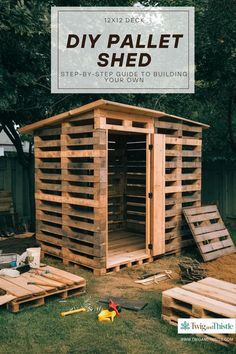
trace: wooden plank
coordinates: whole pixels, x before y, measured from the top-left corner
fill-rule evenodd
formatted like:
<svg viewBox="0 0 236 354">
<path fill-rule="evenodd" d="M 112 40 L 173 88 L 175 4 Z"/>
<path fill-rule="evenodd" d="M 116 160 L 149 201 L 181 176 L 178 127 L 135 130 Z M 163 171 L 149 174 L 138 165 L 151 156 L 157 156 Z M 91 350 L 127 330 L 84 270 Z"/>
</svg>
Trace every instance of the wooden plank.
<svg viewBox="0 0 236 354">
<path fill-rule="evenodd" d="M 208 244 L 204 245 L 204 244 L 201 246 L 202 252 L 206 253 L 217 250 L 222 249 L 223 246 L 225 248 L 233 246 L 233 242 L 232 242 L 231 238 L 229 238 L 225 240 L 212 242 Z"/>
<path fill-rule="evenodd" d="M 219 257 L 229 255 L 235 252 L 235 246 L 230 246 L 232 247 L 223 248 L 219 250 L 217 250 L 213 252 L 211 252 L 204 254 L 204 260 L 206 261 L 210 261 Z"/>
<path fill-rule="evenodd" d="M 138 133 L 146 133 L 151 134 L 149 133 L 154 133 L 154 128 L 143 128 L 129 127 L 128 130 L 129 132 Z M 106 124 L 105 126 L 107 130 L 114 130 L 127 132 L 127 127 L 125 126 Z"/>
<path fill-rule="evenodd" d="M 203 226 L 195 227 L 194 229 L 195 235 L 203 234 L 205 233 L 209 233 L 220 230 L 224 230 L 225 228 L 224 224 L 220 223 L 214 223 L 216 224 L 211 224 L 207 226 Z"/>
<path fill-rule="evenodd" d="M 197 207 L 191 208 L 192 207 L 186 208 L 185 207 L 185 211 L 189 217 L 191 215 L 202 214 L 214 212 L 218 212 L 216 211 L 218 210 L 216 205 L 205 205 L 207 206 L 203 206 L 196 208 Z"/>
<path fill-rule="evenodd" d="M 10 282 L 4 277 L 0 277 L 0 289 L 2 289 L 6 291 L 6 292 L 11 294 L 17 297 L 28 297 L 33 295 L 32 291 L 31 291 L 20 286 L 15 284 L 12 284 L 12 282 Z"/>
<path fill-rule="evenodd" d="M 6 279 L 6 280 L 14 285 L 19 286 L 29 291 L 34 295 L 44 294 L 46 292 L 43 289 L 35 285 L 27 284 L 28 282 L 26 279 L 21 276 L 14 278 L 9 277 L 5 276 L 4 279 Z"/>
<path fill-rule="evenodd" d="M 203 279 L 197 282 L 203 284 L 204 284 L 215 288 L 224 290 L 231 293 L 235 294 L 236 297 L 236 284 L 235 284 L 221 280 L 215 278 L 209 277 L 208 277 Z"/>
<path fill-rule="evenodd" d="M 196 235 L 196 238 L 197 242 L 201 242 L 214 239 L 217 238 L 223 237 L 225 236 L 229 236 L 229 233 L 227 229 L 222 229 L 224 230 L 215 231 L 199 235 Z"/>
<path fill-rule="evenodd" d="M 85 145 L 85 146 L 98 144 L 98 142 L 99 140 L 93 137 L 89 137 L 73 138 L 68 135 L 61 135 L 61 146 L 81 146 Z"/>
<path fill-rule="evenodd" d="M 211 213 L 206 213 L 202 214 L 194 215 L 189 216 L 189 221 L 192 222 L 197 222 L 206 220 L 217 219 L 219 218 L 219 216 L 218 212 L 213 212 Z"/>
<path fill-rule="evenodd" d="M 62 276 L 62 277 L 70 280 L 77 284 L 81 284 L 85 283 L 85 279 L 79 276 L 63 270 L 50 266 L 47 265 L 46 268 L 47 269 L 53 274 L 54 274 L 58 276 Z M 42 270 L 46 270 L 45 269 L 44 267 L 40 269 L 42 269 Z"/>
<path fill-rule="evenodd" d="M 76 157 L 105 157 L 105 151 L 103 150 L 64 150 L 66 151 L 61 151 L 61 157 L 69 157 L 67 158 Z"/>
<path fill-rule="evenodd" d="M 63 135 L 68 134 L 76 134 L 87 133 L 87 132 L 89 133 L 93 131 L 93 125 L 85 125 L 83 126 L 66 126 L 63 130 Z"/>
<path fill-rule="evenodd" d="M 62 152 L 60 151 L 41 151 L 41 150 L 37 148 L 36 147 L 34 151 L 35 157 L 36 158 L 60 158 Z"/>
<path fill-rule="evenodd" d="M 4 304 L 8 303 L 13 300 L 16 299 L 16 296 L 8 294 L 6 294 L 1 296 L 0 297 L 0 306 Z"/>
<path fill-rule="evenodd" d="M 235 294 L 231 293 L 230 293 L 226 290 L 221 289 L 210 286 L 200 282 L 192 282 L 192 283 L 182 286 L 182 288 L 195 293 L 202 295 L 207 296 L 213 299 L 228 303 L 235 306 L 236 304 L 236 299 Z"/>
<path fill-rule="evenodd" d="M 38 136 L 35 136 L 34 141 L 36 149 L 37 148 L 54 147 L 60 147 L 61 145 L 60 139 L 46 140 L 44 140 Z"/>
<path fill-rule="evenodd" d="M 153 147 L 152 152 L 152 165 L 151 170 L 152 186 L 152 190 L 153 196 L 151 200 L 151 237 L 153 248 L 152 255 L 159 255 L 165 253 L 165 177 L 165 135 L 161 134 L 154 134 L 152 137 L 153 141 L 152 142 Z"/>
<path fill-rule="evenodd" d="M 166 136 L 166 144 L 181 145 L 199 146 L 203 145 L 202 144 L 202 141 L 200 139 L 196 139 L 182 138 L 172 137 Z"/>
</svg>

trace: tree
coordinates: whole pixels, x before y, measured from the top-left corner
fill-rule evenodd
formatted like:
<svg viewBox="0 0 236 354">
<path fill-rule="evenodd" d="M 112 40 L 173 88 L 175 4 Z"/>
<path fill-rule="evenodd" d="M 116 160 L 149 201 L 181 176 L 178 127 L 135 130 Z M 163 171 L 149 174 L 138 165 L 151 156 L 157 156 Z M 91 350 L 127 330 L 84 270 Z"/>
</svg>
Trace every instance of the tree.
<svg viewBox="0 0 236 354">
<path fill-rule="evenodd" d="M 17 149 L 20 162 L 27 168 L 30 158 L 23 153 L 19 136 L 15 131 L 15 123 L 23 125 L 75 107 L 101 97 L 123 102 L 146 106 L 210 123 L 215 128 L 208 130 L 205 141 L 205 150 L 210 157 L 232 157 L 235 152 L 235 63 L 235 23 L 234 12 L 235 4 L 234 0 L 198 0 L 197 4 L 192 0 L 179 0 L 141 1 L 144 6 L 195 6 L 196 18 L 195 32 L 196 38 L 196 95 L 135 95 L 131 94 L 111 95 L 56 95 L 50 93 L 50 6 L 67 6 L 69 1 L 47 0 L 22 0 L 18 1 L 4 0 L 0 6 L 0 46 L 1 50 L 0 61 L 1 65 L 0 74 L 1 91 L 0 100 L 0 124 L 11 139 Z M 136 1 L 79 1 L 71 0 L 69 6 L 130 6 Z"/>
</svg>

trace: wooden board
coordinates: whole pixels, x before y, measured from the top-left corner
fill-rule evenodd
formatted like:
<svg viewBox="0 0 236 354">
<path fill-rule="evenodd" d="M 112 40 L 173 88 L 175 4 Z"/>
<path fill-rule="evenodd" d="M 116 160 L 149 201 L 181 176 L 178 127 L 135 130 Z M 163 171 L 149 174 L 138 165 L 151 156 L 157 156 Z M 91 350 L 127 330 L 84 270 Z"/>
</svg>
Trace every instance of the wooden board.
<svg viewBox="0 0 236 354">
<path fill-rule="evenodd" d="M 165 253 L 165 135 L 161 134 L 154 134 L 152 144 L 153 146 L 151 154 L 151 188 L 152 192 L 151 205 L 151 231 L 152 253 L 153 256 L 159 255 Z"/>
<path fill-rule="evenodd" d="M 235 247 L 229 233 L 224 224 L 216 205 L 208 205 L 208 206 L 184 208 L 183 211 L 186 219 L 199 250 L 202 256 L 204 261 L 209 261 L 225 255 L 235 253 Z"/>
<path fill-rule="evenodd" d="M 50 266 L 49 266 L 39 268 L 39 272 L 49 271 L 43 275 L 39 275 L 32 273 L 32 270 L 26 273 L 22 274 L 18 278 L 13 278 L 5 276 L 0 276 L 0 288 L 6 291 L 6 295 L 0 296 L 0 305 L 7 303 L 8 310 L 12 312 L 16 312 L 20 311 L 22 307 L 40 306 L 44 304 L 47 297 L 54 295 L 65 298 L 84 292 L 86 282 L 84 278 Z M 37 284 L 27 284 L 30 282 L 34 282 Z"/>
</svg>

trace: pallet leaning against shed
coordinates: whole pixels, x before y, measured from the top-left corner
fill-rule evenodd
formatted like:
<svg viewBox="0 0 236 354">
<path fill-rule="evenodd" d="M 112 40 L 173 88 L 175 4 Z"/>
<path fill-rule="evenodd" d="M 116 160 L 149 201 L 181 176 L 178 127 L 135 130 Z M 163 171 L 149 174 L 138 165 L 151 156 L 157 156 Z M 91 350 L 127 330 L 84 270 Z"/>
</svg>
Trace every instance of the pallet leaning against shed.
<svg viewBox="0 0 236 354">
<path fill-rule="evenodd" d="M 227 255 L 231 254 L 235 252 L 235 247 L 228 231 L 224 224 L 216 205 L 206 205 L 208 206 L 196 207 L 190 207 L 183 210 L 186 220 L 189 226 L 193 236 L 204 261 L 208 261 L 213 260 L 221 256 Z"/>
<path fill-rule="evenodd" d="M 36 235 L 41 244 L 43 253 L 55 256 L 63 260 L 65 264 L 71 262 L 93 269 L 95 274 L 104 274 L 109 271 L 117 271 L 121 268 L 152 261 L 157 255 L 179 252 L 181 248 L 190 245 L 192 241 L 190 233 L 182 216 L 182 207 L 201 206 L 201 159 L 202 129 L 209 127 L 204 124 L 157 111 L 103 100 L 99 100 L 68 112 L 31 124 L 20 129 L 21 133 L 35 133 L 35 189 L 37 227 Z"/>
</svg>

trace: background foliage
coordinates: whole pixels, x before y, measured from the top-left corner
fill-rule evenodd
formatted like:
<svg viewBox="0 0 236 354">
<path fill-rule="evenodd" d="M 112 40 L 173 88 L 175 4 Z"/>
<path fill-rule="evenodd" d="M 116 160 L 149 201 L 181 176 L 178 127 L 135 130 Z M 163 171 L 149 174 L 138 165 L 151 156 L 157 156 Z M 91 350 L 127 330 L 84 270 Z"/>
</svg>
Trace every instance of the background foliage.
<svg viewBox="0 0 236 354">
<path fill-rule="evenodd" d="M 236 155 L 235 81 L 236 42 L 236 33 L 235 18 L 236 2 L 232 0 L 177 0 L 141 1 L 142 6 L 195 6 L 196 66 L 196 94 L 149 94 L 143 95 L 126 94 L 100 95 L 50 94 L 50 6 L 131 6 L 137 1 L 95 1 L 23 0 L 18 1 L 8 0 L 2 0 L 0 6 L 0 124 L 16 146 L 21 163 L 28 166 L 28 158 L 23 154 L 18 136 L 15 131 L 15 123 L 22 125 L 50 116 L 102 97 L 121 102 L 153 108 L 207 123 L 211 125 L 211 129 L 205 132 L 204 147 L 204 158 L 213 160 L 220 159 L 234 159 Z"/>
</svg>

